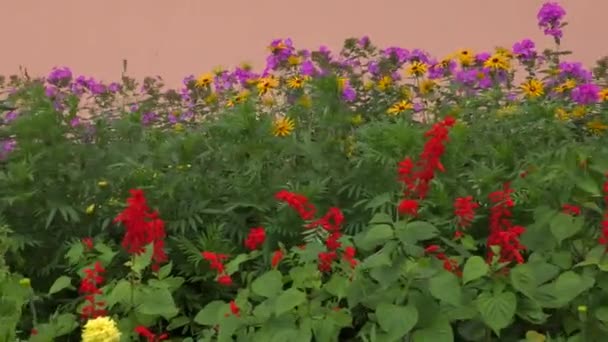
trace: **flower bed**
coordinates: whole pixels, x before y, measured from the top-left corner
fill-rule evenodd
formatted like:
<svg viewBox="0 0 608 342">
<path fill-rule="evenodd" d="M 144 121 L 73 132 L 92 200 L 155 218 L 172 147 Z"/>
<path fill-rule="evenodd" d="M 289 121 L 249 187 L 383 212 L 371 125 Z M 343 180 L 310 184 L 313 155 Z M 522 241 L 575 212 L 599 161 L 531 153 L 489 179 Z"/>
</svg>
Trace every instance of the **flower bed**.
<svg viewBox="0 0 608 342">
<path fill-rule="evenodd" d="M 517 42 L 511 48 L 477 53 L 465 48 L 438 60 L 423 51 L 390 47 L 378 50 L 367 37 L 347 40 L 339 54 L 322 47 L 317 51 L 297 50 L 288 38 L 272 41 L 266 67 L 260 74 L 245 66 L 185 78 L 182 89 L 167 90 L 159 79 L 148 78 L 141 84 L 126 76 L 120 82 L 106 84 L 59 67 L 40 80 L 24 76 L 3 79 L 2 169 L 0 175 L 0 340 L 59 341 L 233 341 L 371 341 L 601 341 L 608 337 L 608 296 L 604 288 L 608 231 L 607 60 L 590 72 L 559 49 L 566 12 L 557 4 L 547 2 L 538 12 L 538 24 L 557 47 L 540 53 L 530 39 Z"/>
</svg>

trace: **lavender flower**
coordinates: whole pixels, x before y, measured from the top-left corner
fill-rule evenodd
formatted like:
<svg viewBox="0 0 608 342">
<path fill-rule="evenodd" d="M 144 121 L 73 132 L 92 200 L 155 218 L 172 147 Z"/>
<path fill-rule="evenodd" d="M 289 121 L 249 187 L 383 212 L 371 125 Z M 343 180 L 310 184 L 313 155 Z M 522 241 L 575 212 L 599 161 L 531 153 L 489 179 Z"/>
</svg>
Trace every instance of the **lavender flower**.
<svg viewBox="0 0 608 342">
<path fill-rule="evenodd" d="M 310 60 L 306 60 L 300 64 L 300 72 L 302 75 L 311 76 L 315 75 L 317 72 L 317 71 L 312 61 Z"/>
<path fill-rule="evenodd" d="M 152 112 L 147 112 L 142 115 L 142 124 L 145 126 L 149 125 L 155 121 L 157 117 L 156 113 Z"/>
<path fill-rule="evenodd" d="M 5 114 L 4 123 L 8 124 L 9 123 L 15 120 L 19 115 L 19 113 L 18 112 L 13 110 L 14 111 L 10 111 Z"/>
<path fill-rule="evenodd" d="M 491 56 L 491 54 L 487 52 L 482 52 L 477 54 L 476 53 L 475 59 L 477 62 L 482 63 L 489 59 Z"/>
<path fill-rule="evenodd" d="M 378 62 L 374 61 L 370 61 L 367 66 L 368 72 L 374 76 L 378 76 L 380 72 L 380 68 Z"/>
<path fill-rule="evenodd" d="M 72 73 L 70 69 L 66 67 L 59 68 L 55 66 L 47 77 L 48 82 L 59 87 L 66 86 L 69 84 L 72 79 Z"/>
<path fill-rule="evenodd" d="M 11 152 L 15 149 L 17 144 L 15 139 L 8 139 L 0 141 L 0 160 L 5 160 Z"/>
<path fill-rule="evenodd" d="M 571 95 L 572 100 L 581 105 L 586 105 L 596 103 L 599 101 L 599 95 L 600 87 L 592 83 L 586 83 L 577 86 L 572 90 Z"/>
<path fill-rule="evenodd" d="M 538 23 L 539 27 L 544 29 L 544 34 L 558 39 L 562 37 L 561 21 L 566 14 L 565 10 L 556 2 L 548 2 L 543 4 L 537 15 Z"/>
<path fill-rule="evenodd" d="M 403 62 L 407 61 L 410 56 L 410 54 L 409 50 L 403 49 L 399 47 L 389 47 L 385 49 L 380 52 L 387 58 L 395 58 L 398 62 L 400 64 L 405 63 Z"/>
<path fill-rule="evenodd" d="M 358 41 L 359 46 L 362 48 L 367 48 L 370 44 L 370 40 L 368 36 L 362 36 Z"/>
<path fill-rule="evenodd" d="M 342 97 L 345 101 L 349 102 L 353 102 L 356 98 L 356 92 L 350 85 L 346 84 L 345 85 L 342 91 Z"/>
<path fill-rule="evenodd" d="M 72 127 L 76 127 L 80 125 L 80 119 L 78 117 L 74 117 L 70 122 L 70 126 Z"/>
<path fill-rule="evenodd" d="M 108 91 L 112 93 L 117 93 L 121 91 L 122 87 L 121 85 L 115 82 L 113 82 L 108 85 Z"/>
<path fill-rule="evenodd" d="M 562 77 L 569 77 L 573 78 L 578 79 L 584 82 L 590 82 L 593 76 L 591 72 L 587 70 L 583 67 L 582 63 L 578 62 L 561 62 L 558 67 L 560 73 L 559 76 Z"/>
<path fill-rule="evenodd" d="M 533 60 L 536 56 L 535 43 L 529 39 L 525 39 L 515 43 L 512 48 L 513 53 L 519 58 L 525 61 Z"/>
<path fill-rule="evenodd" d="M 46 86 L 44 87 L 45 91 L 45 95 L 50 98 L 56 97 L 58 93 L 57 88 L 56 88 L 53 86 Z"/>
</svg>

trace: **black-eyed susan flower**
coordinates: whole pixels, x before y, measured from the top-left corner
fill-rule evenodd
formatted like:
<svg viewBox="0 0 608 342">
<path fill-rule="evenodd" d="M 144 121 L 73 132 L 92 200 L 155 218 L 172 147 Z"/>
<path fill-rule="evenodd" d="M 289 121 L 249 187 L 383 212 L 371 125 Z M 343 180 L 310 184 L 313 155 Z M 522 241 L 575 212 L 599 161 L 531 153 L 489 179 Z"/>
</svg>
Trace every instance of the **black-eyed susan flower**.
<svg viewBox="0 0 608 342">
<path fill-rule="evenodd" d="M 390 87 L 393 83 L 393 79 L 389 76 L 384 76 L 379 80 L 378 81 L 377 86 L 378 90 L 383 91 L 385 91 L 390 88 Z"/>
<path fill-rule="evenodd" d="M 428 79 L 424 79 L 426 80 L 421 81 L 419 85 L 419 90 L 422 95 L 426 95 L 434 91 L 437 84 L 434 80 Z"/>
<path fill-rule="evenodd" d="M 601 134 L 607 130 L 608 130 L 608 125 L 598 120 L 591 120 L 593 121 L 589 121 L 586 125 L 587 129 L 592 133 L 597 135 Z"/>
<path fill-rule="evenodd" d="M 456 56 L 461 66 L 469 66 L 474 63 L 475 57 L 473 51 L 470 49 L 460 49 L 456 54 Z"/>
<path fill-rule="evenodd" d="M 554 91 L 558 93 L 563 93 L 572 89 L 576 87 L 576 81 L 572 79 L 568 79 L 561 83 L 554 88 Z"/>
<path fill-rule="evenodd" d="M 510 64 L 508 58 L 503 55 L 504 54 L 498 53 L 496 53 L 493 55 L 484 62 L 484 67 L 494 70 L 507 70 L 510 68 Z"/>
<path fill-rule="evenodd" d="M 295 128 L 295 125 L 294 121 L 290 118 L 286 117 L 282 117 L 275 120 L 273 126 L 273 132 L 274 136 L 280 137 L 284 137 L 290 135 Z"/>
<path fill-rule="evenodd" d="M 210 86 L 213 82 L 213 78 L 214 78 L 213 74 L 209 73 L 206 73 L 201 75 L 196 79 L 195 86 L 199 88 L 204 88 Z"/>
<path fill-rule="evenodd" d="M 403 100 L 394 104 L 390 107 L 388 108 L 387 113 L 388 114 L 392 116 L 395 116 L 406 111 L 407 110 L 413 109 L 413 105 L 410 101 Z"/>
<path fill-rule="evenodd" d="M 570 113 L 568 113 L 565 109 L 561 108 L 557 108 L 555 112 L 555 116 L 558 120 L 563 121 L 568 121 L 570 118 Z"/>
<path fill-rule="evenodd" d="M 288 88 L 294 89 L 298 89 L 302 88 L 307 80 L 307 76 L 302 76 L 296 75 L 287 79 L 286 83 Z"/>
<path fill-rule="evenodd" d="M 270 90 L 275 88 L 279 86 L 279 80 L 272 76 L 269 76 L 267 77 L 260 78 L 256 86 L 260 95 L 264 95 L 265 94 Z"/>
<path fill-rule="evenodd" d="M 530 79 L 523 83 L 522 83 L 520 87 L 524 94 L 528 97 L 535 98 L 543 95 L 544 93 L 544 84 L 540 81 L 536 79 Z"/>
<path fill-rule="evenodd" d="M 427 71 L 428 70 L 428 66 L 424 63 L 420 61 L 412 61 L 408 66 L 406 70 L 407 75 L 417 77 L 424 75 Z"/>
</svg>

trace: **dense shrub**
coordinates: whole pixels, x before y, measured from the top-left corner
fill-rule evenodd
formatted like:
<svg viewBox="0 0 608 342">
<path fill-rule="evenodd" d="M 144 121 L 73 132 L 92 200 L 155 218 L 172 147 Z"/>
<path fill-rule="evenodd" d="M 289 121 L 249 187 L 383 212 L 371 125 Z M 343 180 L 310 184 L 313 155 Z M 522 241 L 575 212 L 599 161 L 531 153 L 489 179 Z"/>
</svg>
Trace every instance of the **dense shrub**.
<svg viewBox="0 0 608 342">
<path fill-rule="evenodd" d="M 489 53 L 463 49 L 440 60 L 423 51 L 390 47 L 379 50 L 366 37 L 347 40 L 339 54 L 322 47 L 318 51 L 296 50 L 288 38 L 272 41 L 265 71 L 257 73 L 247 66 L 185 78 L 183 89 L 167 90 L 159 79 L 149 78 L 140 84 L 125 75 L 120 83 L 106 84 L 59 67 L 40 80 L 23 75 L 0 80 L 5 97 L 2 103 L 0 194 L 0 341 L 128 341 L 134 339 L 188 341 L 523 341 L 601 341 L 608 337 L 608 265 L 605 256 L 608 232 L 607 62 L 601 60 L 592 73 L 559 48 L 565 12 L 557 4 L 545 3 L 538 14 L 539 25 L 558 48 L 540 52 L 529 39 Z"/>
</svg>

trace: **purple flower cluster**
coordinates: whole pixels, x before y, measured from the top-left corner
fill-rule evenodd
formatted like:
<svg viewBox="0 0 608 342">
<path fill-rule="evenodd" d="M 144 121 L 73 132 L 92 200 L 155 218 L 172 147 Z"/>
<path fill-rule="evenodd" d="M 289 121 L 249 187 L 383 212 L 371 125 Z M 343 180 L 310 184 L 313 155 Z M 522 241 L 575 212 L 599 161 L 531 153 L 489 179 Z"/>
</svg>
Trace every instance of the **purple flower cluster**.
<svg viewBox="0 0 608 342">
<path fill-rule="evenodd" d="M 561 38 L 563 34 L 562 29 L 562 20 L 566 13 L 564 9 L 556 2 L 548 2 L 543 4 L 537 15 L 538 23 L 540 28 L 544 29 L 545 35 L 551 36 L 557 39 Z"/>
<path fill-rule="evenodd" d="M 517 42 L 513 45 L 512 50 L 513 54 L 519 58 L 524 61 L 530 61 L 536 58 L 537 55 L 535 43 L 529 39 L 524 39 L 523 41 Z"/>
<path fill-rule="evenodd" d="M 599 95 L 600 87 L 592 83 L 587 83 L 576 86 L 572 91 L 571 96 L 572 100 L 577 103 L 581 105 L 587 105 L 597 103 L 599 100 Z"/>
<path fill-rule="evenodd" d="M 60 67 L 62 68 L 54 67 L 47 77 L 47 80 L 49 83 L 59 87 L 66 86 L 71 82 L 73 76 L 72 72 L 69 68 L 65 67 Z"/>
<path fill-rule="evenodd" d="M 17 144 L 16 140 L 12 139 L 6 139 L 1 141 L 0 142 L 0 160 L 5 160 L 11 152 L 15 149 Z"/>
</svg>

